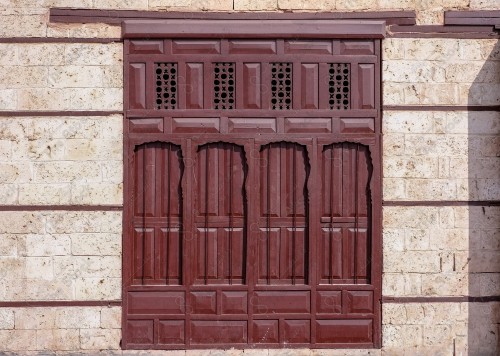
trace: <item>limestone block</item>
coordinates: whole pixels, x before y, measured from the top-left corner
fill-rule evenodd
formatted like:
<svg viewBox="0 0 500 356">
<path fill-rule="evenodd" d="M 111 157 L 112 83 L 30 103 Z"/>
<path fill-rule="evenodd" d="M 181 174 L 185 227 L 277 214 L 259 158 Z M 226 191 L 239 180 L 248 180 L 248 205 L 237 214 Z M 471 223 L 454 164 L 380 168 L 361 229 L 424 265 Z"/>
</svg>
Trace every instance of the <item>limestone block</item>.
<svg viewBox="0 0 500 356">
<path fill-rule="evenodd" d="M 278 0 L 261 0 L 257 1 L 247 0 L 233 0 L 233 10 L 251 10 L 255 11 L 270 10 L 276 10 L 278 7 Z"/>
<path fill-rule="evenodd" d="M 410 200 L 457 200 L 457 187 L 456 182 L 447 180 L 435 179 L 412 179 L 406 181 L 406 186 L 407 198 Z"/>
<path fill-rule="evenodd" d="M 384 272 L 399 272 L 422 273 L 435 273 L 440 272 L 440 259 L 439 254 L 433 251 L 407 251 L 403 252 L 391 251 L 384 251 L 384 266 L 383 268 Z"/>
<path fill-rule="evenodd" d="M 416 325 L 382 325 L 383 347 L 413 347 L 417 346 L 422 345 L 423 340 L 423 330 L 422 326 Z"/>
<path fill-rule="evenodd" d="M 397 178 L 384 178 L 382 184 L 383 182 L 383 194 L 384 200 L 391 200 L 406 199 L 406 187 L 405 180 Z"/>
<path fill-rule="evenodd" d="M 31 168 L 23 164 L 17 163 L 0 163 L 0 183 L 26 183 L 32 181 L 32 175 L 33 173 Z"/>
<path fill-rule="evenodd" d="M 421 278 L 422 274 L 416 273 L 383 273 L 383 277 L 382 290 L 383 295 L 392 296 L 402 296 L 421 295 Z"/>
<path fill-rule="evenodd" d="M 74 300 L 73 283 L 71 280 L 50 280 L 52 281 L 37 279 L 20 279 L 18 280 L 0 280 L 0 285 L 3 285 L 4 300 L 11 301 L 42 300 L 42 301 L 51 300 Z"/>
<path fill-rule="evenodd" d="M 13 141 L 13 161 L 39 161 L 60 160 L 64 159 L 66 141 L 60 139 L 50 140 L 41 139 L 42 140 L 27 141 L 23 140 L 21 141 Z"/>
<path fill-rule="evenodd" d="M 438 157 L 431 157 L 407 156 L 405 157 L 386 157 L 383 161 L 383 173 L 384 177 L 395 178 L 438 178 Z"/>
<path fill-rule="evenodd" d="M 53 212 L 47 216 L 46 229 L 48 233 L 55 233 L 59 234 L 70 233 L 83 233 L 102 232 L 121 233 L 122 229 L 121 212 L 108 212 L 104 211 L 100 212 L 65 212 Z"/>
<path fill-rule="evenodd" d="M 103 277 L 121 277 L 121 260 L 120 256 L 54 256 L 54 274 L 56 278 L 65 279 L 74 279 L 84 277 L 92 277 L 96 278 Z"/>
<path fill-rule="evenodd" d="M 149 10 L 167 10 L 171 9 L 179 11 L 180 9 L 184 10 L 184 9 L 192 11 L 201 10 L 215 11 L 228 10 L 233 10 L 233 0 L 167 0 L 149 0 Z"/>
<path fill-rule="evenodd" d="M 56 324 L 59 328 L 66 329 L 81 329 L 98 328 L 100 324 L 100 308 L 96 307 L 86 307 L 84 308 L 58 308 L 56 311 Z"/>
<path fill-rule="evenodd" d="M 27 257 L 26 260 L 26 273 L 25 278 L 32 279 L 52 280 L 54 277 L 54 266 L 53 261 L 51 257 Z"/>
<path fill-rule="evenodd" d="M 65 45 L 65 64 L 70 65 L 119 65 L 123 60 L 123 51 L 121 43 L 103 44 L 99 44 L 87 43 L 83 44 L 79 43 L 69 44 Z"/>
<path fill-rule="evenodd" d="M 14 329 L 14 324 L 15 326 L 14 319 L 14 310 L 9 308 L 4 308 L 0 309 L 0 330 L 3 330 Z"/>
<path fill-rule="evenodd" d="M 337 0 L 336 2 L 336 6 L 337 10 L 364 10 L 371 9 L 376 6 L 373 0 Z"/>
<path fill-rule="evenodd" d="M 490 250 L 495 251 L 500 250 L 500 229 L 485 229 L 480 229 L 482 230 L 477 229 L 471 230 L 469 239 L 470 243 L 470 251 L 481 250 Z"/>
<path fill-rule="evenodd" d="M 52 66 L 48 67 L 48 74 L 47 81 L 49 86 L 55 88 L 84 88 L 107 87 L 123 87 L 122 74 L 122 66 L 78 66 L 72 65 L 70 66 Z"/>
<path fill-rule="evenodd" d="M 120 307 L 105 307 L 101 309 L 101 328 L 106 329 L 120 329 L 121 327 L 121 321 L 122 311 Z"/>
<path fill-rule="evenodd" d="M 378 6 L 382 9 L 388 9 L 392 10 L 399 9 L 415 9 L 415 6 L 416 0 L 401 0 L 397 1 L 393 0 L 379 0 L 378 2 Z"/>
<path fill-rule="evenodd" d="M 390 133 L 384 134 L 383 143 L 383 156 L 386 157 L 396 156 L 400 156 L 404 154 L 404 134 Z"/>
<path fill-rule="evenodd" d="M 39 212 L 8 211 L 2 211 L 0 214 L 0 233 L 43 233 L 44 229 L 44 219 L 43 215 Z"/>
<path fill-rule="evenodd" d="M 113 233 L 87 234 L 71 234 L 70 236 L 62 235 L 71 239 L 71 254 L 75 256 L 81 255 L 84 256 L 120 256 L 122 251 L 121 244 L 121 234 Z"/>
<path fill-rule="evenodd" d="M 467 157 L 469 139 L 467 135 L 453 135 L 431 134 L 420 135 L 412 134 L 407 134 L 405 137 L 405 154 L 418 156 L 418 155 L 441 156 L 462 156 Z"/>
<path fill-rule="evenodd" d="M 100 0 L 97 2 L 94 1 L 94 7 L 101 9 L 119 9 L 140 10 L 148 10 L 148 0 Z"/>
<path fill-rule="evenodd" d="M 37 350 L 59 351 L 78 350 L 80 345 L 80 331 L 73 329 L 54 329 L 50 330 L 36 330 L 36 344 Z"/>
<path fill-rule="evenodd" d="M 387 38 L 382 41 L 382 58 L 384 62 L 387 60 L 396 60 L 404 58 L 404 40 L 397 38 Z"/>
<path fill-rule="evenodd" d="M 385 206 L 383 210 L 383 224 L 384 228 L 414 228 L 421 229 L 434 228 L 438 223 L 438 214 L 439 210 L 436 208 L 426 207 L 422 208 L 414 207 L 389 207 Z"/>
<path fill-rule="evenodd" d="M 429 232 L 435 229 L 428 230 L 422 229 L 406 229 L 405 232 L 405 246 L 407 250 L 429 250 L 430 244 L 430 236 Z"/>
<path fill-rule="evenodd" d="M 388 252 L 397 251 L 405 251 L 405 230 L 392 228 L 388 228 L 383 230 L 383 250 Z"/>
<path fill-rule="evenodd" d="M 468 60 L 456 63 L 448 63 L 445 68 L 446 74 L 446 81 L 460 83 L 496 83 L 500 82 L 500 71 L 496 62 L 492 61 L 484 62 L 483 60 L 473 61 Z"/>
<path fill-rule="evenodd" d="M 0 89 L 0 110 L 16 110 L 17 106 L 17 91 L 13 89 Z"/>
<path fill-rule="evenodd" d="M 17 44 L 19 64 L 23 66 L 33 66 L 64 65 L 64 59 L 65 45 L 56 43 L 33 43 L 28 44 Z M 10 63 L 11 66 L 14 63 Z"/>
<path fill-rule="evenodd" d="M 116 349 L 120 349 L 121 329 L 97 329 L 82 329 L 80 332 L 80 345 L 81 349 L 86 350 L 101 350 Z"/>
<path fill-rule="evenodd" d="M 320 10 L 324 11 L 329 10 L 335 10 L 336 0 L 311 0 L 307 1 L 289 0 L 277 0 L 278 4 L 278 8 L 281 10 L 289 10 L 287 9 L 296 10 Z"/>
<path fill-rule="evenodd" d="M 30 307 L 28 308 L 17 308 L 14 310 L 15 316 L 15 321 L 16 329 L 37 330 L 44 330 L 57 329 L 58 327 L 56 324 L 56 308 L 50 308 Z"/>
<path fill-rule="evenodd" d="M 123 200 L 123 185 L 121 184 L 98 183 L 90 184 L 83 184 L 77 183 L 72 185 L 71 194 L 71 204 L 78 204 L 101 205 L 110 204 L 122 204 Z"/>
<path fill-rule="evenodd" d="M 459 44 L 461 40 L 457 39 L 431 39 L 418 38 L 414 39 L 407 39 L 403 40 L 405 49 L 405 58 L 409 60 L 432 61 L 448 61 L 462 58 L 459 58 Z"/>
<path fill-rule="evenodd" d="M 109 160 L 104 162 L 100 162 L 100 166 L 102 173 L 102 178 L 103 182 L 114 183 L 123 183 L 123 160 L 117 161 L 111 161 Z"/>
<path fill-rule="evenodd" d="M 467 83 L 468 84 L 460 84 L 458 89 L 460 97 L 460 102 L 464 103 L 468 103 L 468 105 L 498 105 L 500 102 L 500 83 L 475 83 L 471 84 Z"/>
<path fill-rule="evenodd" d="M 0 162 L 7 162 L 11 160 L 12 153 L 11 146 L 12 148 L 12 144 L 10 140 L 0 140 Z"/>
<path fill-rule="evenodd" d="M 121 27 L 116 25 L 100 24 L 75 24 L 53 23 L 47 23 L 47 37 L 56 37 L 79 38 L 120 38 L 121 34 Z"/>
<path fill-rule="evenodd" d="M 116 300 L 120 299 L 121 293 L 121 278 L 80 278 L 75 281 L 75 291 L 77 300 Z"/>
<path fill-rule="evenodd" d="M 387 60 L 383 62 L 382 75 L 384 81 L 389 82 L 396 82 L 403 83 L 407 82 L 418 83 L 434 83 L 445 82 L 445 71 L 444 65 L 440 62 L 407 60 Z"/>
<path fill-rule="evenodd" d="M 13 65 L 17 65 L 18 63 L 18 47 L 16 44 L 2 43 L 0 45 L 0 66 Z"/>
<path fill-rule="evenodd" d="M 383 82 L 383 86 L 382 90 L 383 98 L 384 105 L 401 105 L 404 101 L 403 85 L 399 83 Z"/>
<path fill-rule="evenodd" d="M 19 110 L 68 110 L 70 106 L 69 92 L 62 89 L 36 88 L 26 88 L 18 90 L 18 103 L 16 109 Z"/>
<path fill-rule="evenodd" d="M 71 203 L 71 188 L 69 184 L 19 184 L 19 204 L 32 205 L 56 204 L 63 205 Z"/>
<path fill-rule="evenodd" d="M 122 160 L 123 150 L 122 140 L 112 139 L 86 140 L 88 139 L 73 139 L 65 142 L 65 154 L 64 159 L 69 160 L 85 161 L 94 160 Z"/>
<path fill-rule="evenodd" d="M 2 345 L 2 351 L 23 351 L 36 350 L 36 330 L 0 330 L 0 345 Z"/>
<path fill-rule="evenodd" d="M 69 103 L 69 107 L 79 110 L 123 110 L 123 90 L 120 88 L 79 88 L 77 89 L 66 89 L 64 94 L 68 97 Z"/>
<path fill-rule="evenodd" d="M 90 161 L 88 162 L 62 161 L 55 161 L 51 162 L 42 162 L 34 164 L 34 183 L 61 183 L 82 181 L 87 183 L 94 182 L 99 182 L 102 180 L 101 171 L 101 167 L 95 162 Z"/>
<path fill-rule="evenodd" d="M 384 141 L 386 134 L 407 134 L 430 133 L 434 132 L 435 121 L 433 117 L 430 113 L 426 112 L 393 111 L 384 111 L 383 119 Z M 385 140 L 384 145 L 385 147 Z"/>
<path fill-rule="evenodd" d="M 449 296 L 458 295 L 468 295 L 468 283 L 469 281 L 467 273 L 450 273 L 442 273 L 422 275 L 422 293 L 425 295 Z"/>
<path fill-rule="evenodd" d="M 43 8 L 43 13 L 37 13 L 38 11 L 34 11 L 34 13 L 14 13 L 15 10 L 11 10 L 3 11 L 0 15 L 0 37 L 45 37 L 46 33 L 46 15 Z"/>
<path fill-rule="evenodd" d="M 483 59 L 494 60 L 500 60 L 500 49 L 498 45 L 498 41 L 494 39 L 491 39 L 487 40 L 483 39 L 480 41 L 481 53 L 481 58 Z"/>
<path fill-rule="evenodd" d="M 446 229 L 437 228 L 429 230 L 430 238 L 430 248 L 433 250 L 445 250 L 464 251 L 468 249 L 469 245 L 469 230 L 456 228 L 452 229 Z"/>
<path fill-rule="evenodd" d="M 13 256 L 11 257 L 18 255 L 18 235 L 14 234 L 0 234 L 0 256 Z"/>
<path fill-rule="evenodd" d="M 450 158 L 448 157 L 439 157 L 438 160 L 438 178 L 450 178 Z"/>
<path fill-rule="evenodd" d="M 496 135 L 485 135 L 481 136 L 471 136 L 469 142 L 469 146 L 470 152 L 469 157 L 471 157 L 471 161 L 474 163 L 477 158 L 484 157 L 500 157 L 500 136 Z"/>
</svg>

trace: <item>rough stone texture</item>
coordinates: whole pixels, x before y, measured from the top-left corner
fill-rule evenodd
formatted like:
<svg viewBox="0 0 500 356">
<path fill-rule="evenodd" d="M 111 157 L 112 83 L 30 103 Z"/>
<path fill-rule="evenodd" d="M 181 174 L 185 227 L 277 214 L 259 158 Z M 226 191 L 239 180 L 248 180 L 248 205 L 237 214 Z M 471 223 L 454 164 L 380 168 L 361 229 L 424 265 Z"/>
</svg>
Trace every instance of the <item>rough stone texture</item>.
<svg viewBox="0 0 500 356">
<path fill-rule="evenodd" d="M 497 284 L 500 280 L 500 265 L 498 261 L 500 249 L 499 243 L 500 225 L 499 219 L 500 207 L 385 207 L 383 220 L 384 232 L 384 257 L 383 294 L 393 296 L 486 296 L 497 295 L 500 291 Z"/>
<path fill-rule="evenodd" d="M 384 199 L 390 200 L 500 200 L 500 165 L 499 152 L 500 114 L 496 112 L 469 112 L 463 111 L 433 112 L 385 111 L 383 120 L 384 136 Z"/>
<path fill-rule="evenodd" d="M 0 145 L 7 149 L 0 157 L 0 192 L 10 204 L 122 204 L 122 194 L 123 169 L 122 160 L 122 115 L 113 115 L 106 117 L 31 117 L 1 118 L 0 123 Z"/>
<path fill-rule="evenodd" d="M 500 70 L 498 66 L 499 43 L 495 40 L 453 39 L 392 39 L 383 42 L 384 59 L 383 66 L 383 76 L 384 105 L 498 105 L 500 101 Z"/>
<path fill-rule="evenodd" d="M 122 44 L 59 44 L 26 44 L 4 45 L 0 46 L 0 53 L 13 60 L 0 63 L 0 75 L 3 79 L 0 85 L 0 90 L 4 92 L 0 101 L 0 110 L 122 110 L 122 88 L 123 84 L 122 61 Z"/>
<path fill-rule="evenodd" d="M 0 275 L 0 299 L 4 301 L 35 300 L 111 300 L 120 299 L 121 289 L 121 212 L 85 212 L 49 211 L 47 212 L 0 212 L 0 270 L 10 272 Z M 62 320 L 72 320 L 76 323 L 84 323 L 81 314 L 73 317 L 65 312 L 58 317 Z M 6 314 L 5 319 L 0 317 L 0 328 L 9 329 L 10 317 Z M 107 314 L 107 324 L 114 324 L 112 315 Z M 91 323 L 89 327 L 100 327 Z"/>
</svg>

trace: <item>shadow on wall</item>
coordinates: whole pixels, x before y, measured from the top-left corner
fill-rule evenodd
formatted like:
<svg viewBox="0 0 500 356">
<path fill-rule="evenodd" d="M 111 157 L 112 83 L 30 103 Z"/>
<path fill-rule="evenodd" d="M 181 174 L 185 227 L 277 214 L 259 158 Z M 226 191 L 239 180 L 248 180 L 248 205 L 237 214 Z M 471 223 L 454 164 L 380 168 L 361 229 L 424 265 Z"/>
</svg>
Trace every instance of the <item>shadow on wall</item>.
<svg viewBox="0 0 500 356">
<path fill-rule="evenodd" d="M 500 296 L 500 206 L 485 204 L 483 205 L 473 205 L 468 208 L 469 249 L 468 258 L 463 269 L 468 269 L 469 295 L 475 298 L 468 305 L 468 344 L 470 355 L 500 355 L 500 301 L 492 301 L 492 296 Z M 469 111 L 467 120 L 468 160 L 468 176 L 457 184 L 457 188 L 464 192 L 463 197 L 472 201 L 500 201 L 500 111 Z M 500 105 L 500 41 L 497 41 L 492 50 L 485 53 L 486 60 L 475 78 L 468 95 L 468 105 Z M 450 162 L 451 171 L 459 172 L 458 167 L 452 168 L 454 162 Z M 455 226 L 462 223 L 456 215 Z M 467 208 L 463 206 L 463 213 L 467 215 Z"/>
</svg>

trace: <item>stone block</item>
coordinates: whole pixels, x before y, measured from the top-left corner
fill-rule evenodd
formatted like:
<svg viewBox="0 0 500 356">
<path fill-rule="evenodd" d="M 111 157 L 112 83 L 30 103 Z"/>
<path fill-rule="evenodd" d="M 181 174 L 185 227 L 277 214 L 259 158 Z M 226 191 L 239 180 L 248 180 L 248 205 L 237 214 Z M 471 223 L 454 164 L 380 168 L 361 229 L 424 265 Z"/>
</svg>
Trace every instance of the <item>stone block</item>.
<svg viewBox="0 0 500 356">
<path fill-rule="evenodd" d="M 0 110 L 16 110 L 17 108 L 17 91 L 13 89 L 0 89 Z"/>
<path fill-rule="evenodd" d="M 93 24 L 75 24 L 53 23 L 47 23 L 47 37 L 56 37 L 79 38 L 120 38 L 121 34 L 121 27 L 116 25 L 111 25 L 99 23 Z"/>
<path fill-rule="evenodd" d="M 311 0 L 307 1 L 289 0 L 277 0 L 279 10 L 323 10 L 321 11 L 334 10 L 336 7 L 336 0 Z"/>
<path fill-rule="evenodd" d="M 38 235 L 30 234 L 26 235 L 25 242 L 25 252 L 26 256 L 50 256 L 67 255 L 71 253 L 71 237 L 64 235 Z"/>
<path fill-rule="evenodd" d="M 52 280 L 54 277 L 54 267 L 52 257 L 26 257 L 26 273 L 25 278 L 31 279 Z"/>
<path fill-rule="evenodd" d="M 118 256 L 54 256 L 54 274 L 57 279 L 72 279 L 84 277 L 102 278 L 111 277 L 115 277 L 117 278 L 121 276 L 121 258 Z"/>
<path fill-rule="evenodd" d="M 436 157 L 408 156 L 403 157 L 386 157 L 383 161 L 383 170 L 384 178 L 438 178 L 438 158 Z"/>
<path fill-rule="evenodd" d="M 37 330 L 48 330 L 57 329 L 58 327 L 56 324 L 56 308 L 49 308 L 29 307 L 27 308 L 16 308 L 14 312 L 15 312 L 15 321 L 16 329 Z"/>
<path fill-rule="evenodd" d="M 83 88 L 110 87 L 119 88 L 123 86 L 122 66 L 80 66 L 71 65 L 69 66 L 50 66 L 48 69 L 48 86 L 55 88 Z"/>
<path fill-rule="evenodd" d="M 399 60 L 387 60 L 383 62 L 382 73 L 382 77 L 385 82 L 408 83 L 406 82 L 415 83 L 441 83 L 449 80 L 448 76 L 445 76 L 445 67 L 443 63 L 431 61 Z"/>
<path fill-rule="evenodd" d="M 384 111 L 383 121 L 384 141 L 387 134 L 399 134 L 398 137 L 402 134 L 409 134 L 434 133 L 434 120 L 432 113 L 426 112 L 395 111 L 394 111 Z M 385 148 L 385 140 L 384 142 L 384 150 Z"/>
<path fill-rule="evenodd" d="M 46 33 L 46 13 L 45 9 L 38 9 L 32 13 L 14 13 L 15 10 L 2 11 L 0 15 L 0 37 L 45 37 Z"/>
<path fill-rule="evenodd" d="M 44 219 L 42 214 L 38 212 L 9 211 L 8 211 L 2 211 L 0 214 L 0 233 L 43 233 L 44 229 Z"/>
<path fill-rule="evenodd" d="M 407 39 L 403 40 L 405 49 L 404 58 L 408 60 L 431 61 L 447 61 L 459 59 L 459 49 L 460 39 L 434 39 L 417 38 L 413 39 Z"/>
<path fill-rule="evenodd" d="M 384 348 L 397 347 L 413 347 L 417 346 L 422 345 L 423 340 L 423 330 L 422 326 L 416 325 L 383 325 L 382 328 L 383 341 L 382 342 Z"/>
<path fill-rule="evenodd" d="M 383 224 L 384 228 L 412 228 L 423 229 L 432 228 L 437 225 L 439 216 L 439 211 L 437 208 L 421 207 L 390 207 L 386 206 L 383 210 Z"/>
<path fill-rule="evenodd" d="M 65 45 L 57 43 L 37 43 L 23 44 L 21 43 L 16 45 L 18 52 L 19 64 L 25 66 L 46 66 L 63 65 L 64 61 Z"/>
<path fill-rule="evenodd" d="M 95 3 L 93 7 L 100 9 L 109 9 L 116 10 L 114 9 L 133 10 L 148 10 L 148 0 L 99 0 L 99 2 Z"/>
<path fill-rule="evenodd" d="M 19 203 L 26 205 L 63 205 L 71 203 L 71 185 L 62 183 L 64 184 L 19 184 Z"/>
<path fill-rule="evenodd" d="M 121 329 L 97 329 L 81 329 L 80 334 L 80 346 L 82 350 L 116 350 L 120 349 Z"/>
<path fill-rule="evenodd" d="M 119 65 L 123 60 L 123 54 L 122 43 L 101 44 L 85 43 L 86 44 L 78 43 L 73 44 L 67 44 L 65 48 L 65 64 L 70 65 L 93 65 L 97 66 L 104 65 Z"/>
<path fill-rule="evenodd" d="M 95 205 L 118 204 L 122 204 L 123 200 L 123 184 L 95 183 L 93 184 L 73 184 L 71 191 L 71 204 Z"/>
<path fill-rule="evenodd" d="M 382 294 L 386 296 L 416 296 L 421 295 L 422 286 L 421 279 L 423 274 L 417 273 L 389 273 L 385 272 L 383 275 L 382 290 Z"/>
<path fill-rule="evenodd" d="M 121 234 L 116 233 L 82 234 L 72 234 L 68 236 L 71 240 L 71 254 L 75 256 L 81 255 L 84 256 L 120 256 L 122 249 L 122 241 Z"/>
<path fill-rule="evenodd" d="M 36 344 L 37 350 L 60 351 L 65 351 L 78 350 L 80 346 L 80 331 L 75 329 L 54 329 L 50 330 L 36 330 Z"/>
<path fill-rule="evenodd" d="M 75 291 L 77 300 L 119 300 L 121 295 L 121 286 L 122 278 L 80 278 L 75 281 Z"/>
<path fill-rule="evenodd" d="M 50 300 L 74 300 L 73 281 L 69 280 L 51 280 L 53 281 L 37 279 L 17 279 L 15 280 L 0 280 L 0 285 L 3 284 L 3 300 L 10 301 L 22 301 L 39 300 L 43 301 Z"/>
<path fill-rule="evenodd" d="M 405 230 L 401 229 L 389 228 L 383 230 L 383 251 L 389 252 L 398 251 L 405 251 Z"/>
<path fill-rule="evenodd" d="M 460 84 L 458 88 L 459 91 L 460 101 L 462 103 L 470 105 L 496 105 L 500 104 L 500 83 L 475 83 L 471 84 L 467 83 L 468 84 Z"/>
<path fill-rule="evenodd" d="M 2 351 L 25 351 L 36 350 L 36 330 L 0 330 L 0 345 L 2 345 Z"/>
<path fill-rule="evenodd" d="M 408 250 L 421 250 L 425 251 L 430 249 L 430 239 L 429 232 L 434 230 L 433 229 L 429 230 L 423 229 L 406 229 L 405 232 L 405 248 Z"/>
<path fill-rule="evenodd" d="M 68 212 L 54 212 L 47 216 L 47 222 L 46 226 L 47 232 L 60 234 L 71 233 L 85 233 L 102 232 L 121 233 L 122 229 L 121 212 L 108 212 L 104 211 L 100 212 Z"/>
<path fill-rule="evenodd" d="M 0 330 L 5 330 L 14 329 L 15 324 L 14 320 L 14 310 L 9 308 L 3 308 L 1 309 L 0 310 Z"/>
<path fill-rule="evenodd" d="M 79 307 L 69 307 L 67 308 L 57 308 L 56 313 L 56 324 L 58 328 L 65 329 L 83 329 L 100 328 L 100 307 L 87 307 L 83 308 Z"/>
<path fill-rule="evenodd" d="M 25 88 L 42 88 L 47 86 L 48 80 L 48 71 L 46 67 L 38 66 L 0 66 L 0 76 L 2 77 L 2 81 L 0 84 L 0 89 Z"/>
<path fill-rule="evenodd" d="M 469 280 L 467 273 L 456 273 L 451 272 L 447 273 L 439 273 L 422 275 L 422 294 L 429 296 L 455 296 L 468 295 L 469 290 L 468 286 Z"/>
<path fill-rule="evenodd" d="M 440 261 L 439 254 L 433 251 L 407 251 L 403 252 L 391 251 L 384 251 L 384 266 L 383 268 L 384 272 L 396 272 L 419 273 L 435 273 L 440 272 Z"/>
<path fill-rule="evenodd" d="M 101 309 L 101 328 L 106 329 L 120 329 L 121 327 L 121 322 L 122 312 L 121 307 L 105 307 Z"/>
<path fill-rule="evenodd" d="M 407 198 L 410 200 L 457 200 L 457 187 L 456 183 L 457 182 L 439 179 L 412 179 L 406 181 L 406 188 Z"/>
<path fill-rule="evenodd" d="M 0 256 L 3 256 L 14 257 L 19 255 L 18 244 L 18 236 L 20 235 L 12 234 L 0 234 Z"/>
<path fill-rule="evenodd" d="M 469 230 L 456 228 L 450 229 L 445 229 L 438 228 L 429 230 L 430 238 L 430 248 L 433 250 L 444 250 L 463 251 L 468 250 L 469 246 Z"/>
<path fill-rule="evenodd" d="M 250 10 L 255 11 L 272 10 L 276 10 L 278 7 L 278 0 L 261 0 L 257 1 L 245 0 L 233 0 L 233 10 Z"/>
<path fill-rule="evenodd" d="M 4 43 L 0 43 L 0 66 L 9 65 L 17 65 L 18 63 L 18 48 L 17 44 Z"/>
</svg>

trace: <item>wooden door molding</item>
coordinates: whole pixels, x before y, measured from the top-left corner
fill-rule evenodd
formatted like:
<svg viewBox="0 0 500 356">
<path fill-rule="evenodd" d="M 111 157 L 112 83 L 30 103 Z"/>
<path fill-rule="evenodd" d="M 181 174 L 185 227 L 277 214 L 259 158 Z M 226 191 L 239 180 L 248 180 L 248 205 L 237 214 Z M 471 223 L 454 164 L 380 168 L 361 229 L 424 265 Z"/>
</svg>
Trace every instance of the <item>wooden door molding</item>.
<svg viewBox="0 0 500 356">
<path fill-rule="evenodd" d="M 126 21 L 125 60 L 124 176 L 123 305 L 123 349 L 269 348 L 294 347 L 331 348 L 376 348 L 381 346 L 381 192 L 380 39 L 381 33 L 368 35 L 366 31 L 384 28 L 377 22 L 330 21 L 240 20 L 230 21 L 210 20 L 164 21 L 160 22 Z"/>
</svg>

